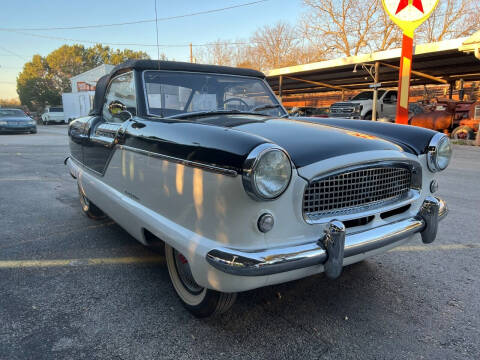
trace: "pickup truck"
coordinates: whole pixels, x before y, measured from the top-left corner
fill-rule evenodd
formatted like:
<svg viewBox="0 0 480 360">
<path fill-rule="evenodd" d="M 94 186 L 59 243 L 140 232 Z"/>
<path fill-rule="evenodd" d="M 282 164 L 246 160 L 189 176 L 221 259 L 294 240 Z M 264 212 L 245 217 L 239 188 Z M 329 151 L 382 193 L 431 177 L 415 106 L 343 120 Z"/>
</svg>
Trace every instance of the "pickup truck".
<svg viewBox="0 0 480 360">
<path fill-rule="evenodd" d="M 63 123 L 65 122 L 64 118 L 64 114 L 63 107 L 48 107 L 50 108 L 46 108 L 44 114 L 41 115 L 43 125 L 47 125 L 51 123 Z"/>
<path fill-rule="evenodd" d="M 331 105 L 329 116 L 350 119 L 372 119 L 373 97 L 373 91 L 364 91 L 347 101 L 338 102 Z M 394 119 L 396 115 L 397 94 L 397 90 L 378 90 L 377 111 L 377 119 L 382 118 Z"/>
</svg>

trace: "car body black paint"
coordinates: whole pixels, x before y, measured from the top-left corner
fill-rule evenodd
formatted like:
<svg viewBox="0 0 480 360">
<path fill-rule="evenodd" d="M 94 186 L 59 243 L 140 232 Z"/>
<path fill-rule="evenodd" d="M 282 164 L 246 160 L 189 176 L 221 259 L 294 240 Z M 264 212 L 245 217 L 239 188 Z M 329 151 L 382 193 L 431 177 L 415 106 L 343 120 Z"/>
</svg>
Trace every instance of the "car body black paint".
<svg viewBox="0 0 480 360">
<path fill-rule="evenodd" d="M 135 118 L 135 122 L 127 121 L 123 126 L 125 130 L 119 143 L 134 148 L 172 157 L 241 172 L 244 160 L 252 149 L 261 144 L 270 142 L 279 145 L 287 151 L 296 167 L 302 167 L 315 162 L 338 156 L 365 151 L 392 150 L 403 151 L 401 147 L 389 141 L 373 136 L 353 131 L 340 129 L 329 126 L 292 120 L 248 115 L 221 115 L 195 121 L 171 120 L 159 120 Z M 87 167 L 102 173 L 113 149 L 88 139 L 83 145 L 83 161 Z M 85 129 L 86 134 L 92 135 L 96 125 L 101 121 L 98 117 L 88 119 Z M 133 128 L 136 121 L 146 125 L 141 128 Z"/>
<path fill-rule="evenodd" d="M 357 131 L 367 134 L 373 135 L 396 143 L 403 147 L 407 151 L 411 152 L 417 155 L 424 154 L 431 139 L 437 132 L 432 130 L 413 126 L 396 124 L 381 122 L 373 122 L 369 120 L 352 120 L 332 118 L 312 118 L 314 117 L 302 118 L 294 118 L 299 121 L 311 122 L 336 127 L 342 129 Z"/>
<path fill-rule="evenodd" d="M 187 63 L 149 62 L 129 62 L 116 68 L 97 84 L 94 108 L 91 116 L 75 120 L 70 124 L 69 131 L 72 156 L 96 172 L 103 173 L 115 147 L 102 144 L 92 140 L 96 127 L 104 121 L 101 114 L 106 89 L 111 78 L 125 71 L 134 71 L 136 80 L 137 114 L 134 121 L 129 120 L 120 125 L 121 135 L 117 135 L 116 142 L 133 148 L 192 162 L 232 170 L 241 173 L 244 161 L 251 150 L 261 144 L 270 142 L 279 145 L 287 151 L 296 167 L 302 167 L 319 161 L 338 156 L 367 151 L 392 150 L 409 152 L 418 155 L 424 152 L 435 132 L 427 129 L 368 121 L 318 118 L 273 118 L 268 116 L 241 114 L 227 114 L 185 119 L 164 119 L 146 115 L 143 85 L 141 78 L 141 71 L 159 66 L 172 71 L 178 68 L 184 72 L 188 66 L 192 71 L 249 75 L 241 71 L 223 67 L 207 66 L 190 67 Z M 263 77 L 262 73 L 254 72 L 250 76 Z M 143 127 L 131 127 L 136 123 L 142 123 Z"/>
</svg>

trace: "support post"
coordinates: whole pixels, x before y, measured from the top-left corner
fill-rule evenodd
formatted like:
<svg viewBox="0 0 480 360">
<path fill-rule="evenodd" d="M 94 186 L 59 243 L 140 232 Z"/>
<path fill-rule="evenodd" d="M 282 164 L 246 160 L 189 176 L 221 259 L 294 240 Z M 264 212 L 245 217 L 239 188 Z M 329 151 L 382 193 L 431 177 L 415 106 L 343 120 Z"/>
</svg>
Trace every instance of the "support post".
<svg viewBox="0 0 480 360">
<path fill-rule="evenodd" d="M 410 37 L 405 33 L 403 34 L 402 47 L 402 51 L 400 61 L 399 81 L 397 105 L 396 110 L 396 123 L 403 124 L 408 124 L 408 113 L 409 91 L 410 81 L 411 67 L 413 51 L 413 31 Z"/>
<path fill-rule="evenodd" d="M 192 43 L 189 44 L 190 54 L 190 63 L 193 63 L 193 47 Z"/>
<path fill-rule="evenodd" d="M 344 101 L 345 99 L 345 92 L 342 88 L 341 93 L 341 100 Z"/>
<path fill-rule="evenodd" d="M 281 74 L 279 77 L 279 93 L 278 91 L 279 95 L 280 101 L 283 102 L 282 97 L 282 89 L 283 81 L 283 77 Z"/>
<path fill-rule="evenodd" d="M 378 95 L 378 90 L 377 85 L 379 82 L 379 61 L 375 62 L 374 73 L 374 91 L 373 95 L 372 114 L 372 121 L 377 121 L 377 115 Z"/>
<path fill-rule="evenodd" d="M 451 81 L 450 83 L 449 90 L 449 99 L 452 99 L 453 97 L 453 92 L 454 82 Z"/>
</svg>

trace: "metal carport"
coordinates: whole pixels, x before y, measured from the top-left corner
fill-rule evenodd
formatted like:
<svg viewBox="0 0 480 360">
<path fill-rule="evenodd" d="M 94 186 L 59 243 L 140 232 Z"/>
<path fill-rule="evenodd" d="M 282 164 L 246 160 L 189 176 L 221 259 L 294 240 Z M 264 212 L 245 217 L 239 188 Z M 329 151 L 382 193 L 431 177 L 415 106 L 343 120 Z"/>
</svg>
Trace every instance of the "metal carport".
<svg viewBox="0 0 480 360">
<path fill-rule="evenodd" d="M 291 95 L 324 92 L 335 90 L 339 91 L 365 89 L 374 83 L 374 66 L 378 67 L 378 78 L 376 82 L 380 82 L 383 87 L 396 87 L 398 83 L 398 69 L 400 58 L 401 48 L 367 54 L 335 59 L 319 62 L 274 69 L 267 72 L 267 80 L 272 88 L 280 97 Z M 456 80 L 463 79 L 467 81 L 480 80 L 480 30 L 470 37 L 417 45 L 414 49 L 411 85 L 444 84 L 450 84 L 450 92 Z"/>
</svg>

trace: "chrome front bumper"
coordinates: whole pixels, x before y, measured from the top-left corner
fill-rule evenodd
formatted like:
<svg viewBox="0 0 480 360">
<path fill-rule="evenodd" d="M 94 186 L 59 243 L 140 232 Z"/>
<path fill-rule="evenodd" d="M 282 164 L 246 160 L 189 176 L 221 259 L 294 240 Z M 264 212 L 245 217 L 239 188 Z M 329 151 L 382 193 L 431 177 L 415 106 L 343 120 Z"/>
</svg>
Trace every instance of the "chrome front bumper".
<svg viewBox="0 0 480 360">
<path fill-rule="evenodd" d="M 226 273 L 241 276 L 259 276 L 275 274 L 322 264 L 328 277 L 335 278 L 340 275 L 343 264 L 343 259 L 388 246 L 407 238 L 417 233 L 421 234 L 424 243 L 430 243 L 434 241 L 437 232 L 438 222 L 446 216 L 448 212 L 447 204 L 441 199 L 434 197 L 428 197 L 424 202 L 417 216 L 395 222 L 362 232 L 345 235 L 345 228 L 340 221 L 331 221 L 323 237 L 317 241 L 301 245 L 283 248 L 277 248 L 254 251 L 245 251 L 227 248 L 214 249 L 208 252 L 206 259 L 215 268 Z"/>
</svg>

